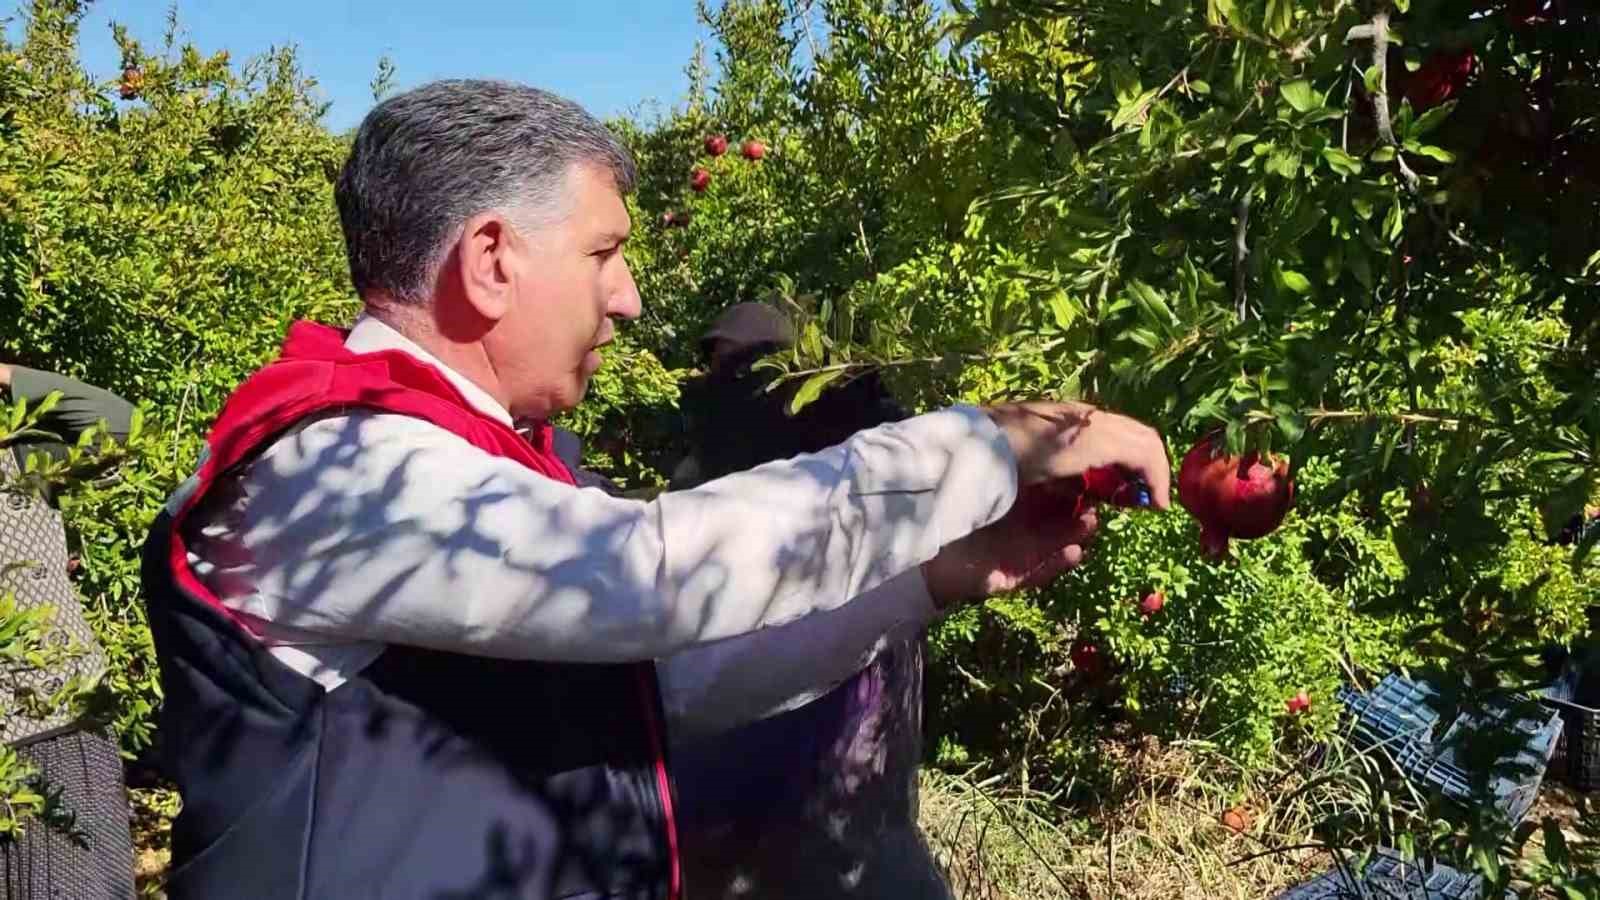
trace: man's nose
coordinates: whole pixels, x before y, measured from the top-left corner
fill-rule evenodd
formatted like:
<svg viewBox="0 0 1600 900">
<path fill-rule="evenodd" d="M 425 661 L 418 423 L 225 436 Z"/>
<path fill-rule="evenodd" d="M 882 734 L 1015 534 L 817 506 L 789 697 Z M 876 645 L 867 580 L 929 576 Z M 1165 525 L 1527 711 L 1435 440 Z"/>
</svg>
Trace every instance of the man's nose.
<svg viewBox="0 0 1600 900">
<path fill-rule="evenodd" d="M 608 306 L 608 314 L 629 320 L 638 318 L 642 312 L 642 301 L 630 271 L 624 268 L 622 282 L 611 294 Z"/>
</svg>

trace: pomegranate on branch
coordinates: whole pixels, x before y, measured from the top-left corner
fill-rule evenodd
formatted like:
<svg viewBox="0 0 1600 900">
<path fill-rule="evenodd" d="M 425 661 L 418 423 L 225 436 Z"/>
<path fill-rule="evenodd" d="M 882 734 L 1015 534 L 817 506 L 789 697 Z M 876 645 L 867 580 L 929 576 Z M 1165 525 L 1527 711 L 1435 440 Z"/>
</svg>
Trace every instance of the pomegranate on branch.
<svg viewBox="0 0 1600 900">
<path fill-rule="evenodd" d="M 1201 439 L 1183 458 L 1179 475 L 1179 502 L 1200 522 L 1203 553 L 1210 558 L 1219 558 L 1225 554 L 1230 539 L 1258 539 L 1271 533 L 1279 527 L 1292 505 L 1294 488 L 1286 460 L 1252 451 L 1238 457 L 1217 446 L 1214 434 Z"/>
</svg>

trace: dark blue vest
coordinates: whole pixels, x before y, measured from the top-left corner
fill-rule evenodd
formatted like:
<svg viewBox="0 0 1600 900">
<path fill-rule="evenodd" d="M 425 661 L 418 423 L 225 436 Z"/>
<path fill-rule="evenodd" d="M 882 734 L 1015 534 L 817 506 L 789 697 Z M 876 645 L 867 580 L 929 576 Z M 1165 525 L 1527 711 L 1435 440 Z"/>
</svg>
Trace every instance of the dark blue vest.
<svg viewBox="0 0 1600 900">
<path fill-rule="evenodd" d="M 666 899 L 668 850 L 646 727 L 633 712 L 645 690 L 637 667 L 504 661 L 390 646 L 367 671 L 330 692 L 284 665 L 215 608 L 186 594 L 169 575 L 165 513 L 146 546 L 144 577 L 165 695 L 161 716 L 163 766 L 183 796 L 183 809 L 173 826 L 171 898 L 633 898 Z"/>
</svg>

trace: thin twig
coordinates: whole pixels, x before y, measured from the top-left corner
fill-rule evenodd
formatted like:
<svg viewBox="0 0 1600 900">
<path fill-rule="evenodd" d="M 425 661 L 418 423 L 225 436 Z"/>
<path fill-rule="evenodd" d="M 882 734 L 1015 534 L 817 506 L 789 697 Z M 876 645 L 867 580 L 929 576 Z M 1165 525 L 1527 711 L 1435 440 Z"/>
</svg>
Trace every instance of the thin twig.
<svg viewBox="0 0 1600 900">
<path fill-rule="evenodd" d="M 864 228 L 864 224 L 861 217 L 858 217 L 857 223 L 858 229 L 858 235 L 861 247 L 869 272 L 875 272 L 875 265 Z"/>
<path fill-rule="evenodd" d="M 1310 842 L 1301 844 L 1274 847 L 1231 860 L 1225 864 L 1230 867 L 1241 865 L 1256 859 L 1304 849 L 1330 850 L 1335 848 L 1331 845 L 1321 842 Z"/>
<path fill-rule="evenodd" d="M 1346 82 L 1346 92 L 1344 100 L 1344 113 L 1342 118 L 1341 135 L 1341 150 L 1347 154 L 1349 149 L 1348 139 L 1350 119 L 1350 97 L 1352 96 L 1355 79 L 1347 75 Z"/>
<path fill-rule="evenodd" d="M 1493 427 L 1493 423 L 1478 418 L 1465 416 L 1453 417 L 1421 412 L 1395 413 L 1361 410 L 1333 410 L 1319 409 L 1305 413 L 1313 425 L 1330 420 L 1386 420 L 1408 425 L 1419 424 L 1431 424 L 1443 426 L 1459 427 L 1465 425 L 1475 425 L 1481 427 Z"/>
<path fill-rule="evenodd" d="M 929 365 L 941 363 L 953 358 L 971 362 L 1000 360 L 1039 355 L 1050 351 L 1064 343 L 1064 339 L 1057 338 L 1033 348 L 990 354 L 958 354 L 943 356 L 921 357 L 873 362 L 847 362 L 786 373 L 781 376 L 780 381 L 830 372 L 872 368 L 891 368 L 916 365 Z"/>
<path fill-rule="evenodd" d="M 1236 307 L 1238 319 L 1241 323 L 1247 321 L 1248 307 L 1246 292 L 1246 261 L 1250 252 L 1248 244 L 1248 221 L 1252 195 L 1247 188 L 1237 205 L 1237 226 L 1234 252 Z"/>
</svg>

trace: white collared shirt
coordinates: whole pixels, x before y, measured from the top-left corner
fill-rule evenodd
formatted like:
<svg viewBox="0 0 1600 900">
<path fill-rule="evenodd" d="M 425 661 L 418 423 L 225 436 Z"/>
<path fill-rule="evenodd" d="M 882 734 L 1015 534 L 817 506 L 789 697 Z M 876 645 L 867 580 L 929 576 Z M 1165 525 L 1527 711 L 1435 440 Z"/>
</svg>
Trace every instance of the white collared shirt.
<svg viewBox="0 0 1600 900">
<path fill-rule="evenodd" d="M 185 529 L 193 571 L 224 604 L 246 618 L 279 659 L 332 691 L 372 662 L 389 642 L 504 658 L 603 663 L 656 658 L 669 724 L 680 734 L 717 730 L 809 702 L 858 670 L 890 641 L 914 635 L 936 615 L 918 567 L 947 543 L 991 522 L 1008 510 L 1018 489 L 1015 460 L 1003 435 L 982 410 L 955 407 L 861 432 L 837 447 L 765 465 L 643 503 L 553 481 L 415 417 L 364 410 L 341 411 L 300 424 L 219 482 Z M 345 343 L 357 353 L 396 348 L 436 367 L 476 409 L 509 425 L 512 416 L 486 392 L 377 319 L 362 317 Z"/>
</svg>

